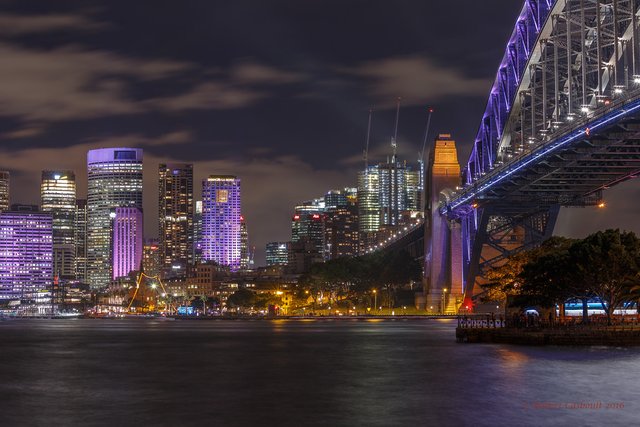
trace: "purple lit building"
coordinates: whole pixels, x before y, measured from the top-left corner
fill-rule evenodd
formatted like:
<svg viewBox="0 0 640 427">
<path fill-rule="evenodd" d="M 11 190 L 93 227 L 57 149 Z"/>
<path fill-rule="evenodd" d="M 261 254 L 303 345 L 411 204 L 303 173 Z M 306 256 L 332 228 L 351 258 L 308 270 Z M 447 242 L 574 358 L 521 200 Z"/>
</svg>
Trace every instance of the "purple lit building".
<svg viewBox="0 0 640 427">
<path fill-rule="evenodd" d="M 143 215 L 141 210 L 137 208 L 118 207 L 112 210 L 112 278 L 115 279 L 127 276 L 130 272 L 139 270 L 143 255 Z"/>
<path fill-rule="evenodd" d="M 111 254 L 113 247 L 112 240 L 111 215 L 116 207 L 142 208 L 143 170 L 143 150 L 132 148 L 105 148 L 90 150 L 87 154 L 87 281 L 93 289 L 106 286 L 111 282 L 113 275 L 111 269 L 113 265 Z"/>
<path fill-rule="evenodd" d="M 236 176 L 222 175 L 213 175 L 203 181 L 202 244 L 202 256 L 205 261 L 213 261 L 221 265 L 229 266 L 233 272 L 240 268 L 241 260 L 241 203 L 240 180 Z"/>
<path fill-rule="evenodd" d="M 37 291 L 51 288 L 53 276 L 53 239 L 52 218 L 51 214 L 37 211 L 20 210 L 0 212 L 0 300 L 35 300 Z"/>
</svg>

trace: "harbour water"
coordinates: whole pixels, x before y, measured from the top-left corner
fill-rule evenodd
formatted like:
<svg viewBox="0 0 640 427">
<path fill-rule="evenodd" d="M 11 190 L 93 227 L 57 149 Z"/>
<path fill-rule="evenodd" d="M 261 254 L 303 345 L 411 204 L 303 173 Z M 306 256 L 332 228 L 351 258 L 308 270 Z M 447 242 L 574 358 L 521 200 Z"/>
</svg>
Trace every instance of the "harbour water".
<svg viewBox="0 0 640 427">
<path fill-rule="evenodd" d="M 583 348 L 456 344 L 454 320 L 299 320 L 187 321 L 120 319 L 13 320 L 0 321 L 0 424 L 4 426 L 40 425 L 45 426 L 211 425 L 220 426 L 445 426 L 637 425 L 640 408 L 640 349 L 597 347 Z"/>
</svg>

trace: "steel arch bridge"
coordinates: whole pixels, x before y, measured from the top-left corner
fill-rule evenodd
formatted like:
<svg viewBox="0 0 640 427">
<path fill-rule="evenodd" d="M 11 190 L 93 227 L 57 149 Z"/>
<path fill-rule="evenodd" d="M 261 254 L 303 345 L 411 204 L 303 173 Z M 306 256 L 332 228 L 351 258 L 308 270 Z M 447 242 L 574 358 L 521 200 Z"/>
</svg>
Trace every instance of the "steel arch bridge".
<svg viewBox="0 0 640 427">
<path fill-rule="evenodd" d="M 551 235 L 560 206 L 594 206 L 602 203 L 602 190 L 640 174 L 640 41 L 638 37 L 638 11 L 640 0 L 526 0 L 508 43 L 494 82 L 472 151 L 462 174 L 462 184 L 438 205 L 439 212 L 452 224 L 457 223 L 462 229 L 463 295 L 470 297 L 479 290 L 473 285 L 481 282 L 487 267 L 501 263 L 510 255 L 538 244 Z"/>
</svg>

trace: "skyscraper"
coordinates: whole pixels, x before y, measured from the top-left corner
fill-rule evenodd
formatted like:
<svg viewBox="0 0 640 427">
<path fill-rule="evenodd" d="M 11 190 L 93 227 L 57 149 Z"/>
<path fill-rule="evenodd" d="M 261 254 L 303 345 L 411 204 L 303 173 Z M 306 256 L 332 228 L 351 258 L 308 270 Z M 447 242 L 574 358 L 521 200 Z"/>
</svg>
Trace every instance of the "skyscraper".
<svg viewBox="0 0 640 427">
<path fill-rule="evenodd" d="M 74 227 L 75 262 L 75 275 L 76 279 L 86 284 L 87 278 L 87 199 L 76 199 L 76 205 Z"/>
<path fill-rule="evenodd" d="M 399 162 L 394 155 L 390 161 L 378 165 L 379 181 L 379 201 L 381 213 L 380 222 L 381 226 L 391 226 L 398 225 L 398 221 L 400 217 L 400 213 L 406 209 L 407 194 L 406 191 L 406 164 Z"/>
<path fill-rule="evenodd" d="M 141 268 L 141 264 L 143 253 L 143 217 L 141 209 L 133 207 L 117 207 L 111 212 L 112 224 L 112 278 L 115 279 L 128 276 L 130 272 L 137 271 Z"/>
<path fill-rule="evenodd" d="M 203 257 L 204 261 L 213 261 L 219 264 L 229 266 L 233 272 L 240 268 L 241 247 L 241 203 L 240 180 L 236 176 L 224 175 L 213 175 L 203 181 L 202 245 Z"/>
<path fill-rule="evenodd" d="M 376 243 L 376 234 L 380 228 L 381 221 L 380 194 L 379 171 L 377 165 L 367 167 L 365 170 L 358 173 L 357 197 L 358 205 L 360 252 L 362 254 Z"/>
<path fill-rule="evenodd" d="M 193 239 L 193 257 L 194 263 L 201 263 L 203 259 L 202 254 L 202 200 L 198 200 L 195 202 L 194 219 L 194 228 Z"/>
<path fill-rule="evenodd" d="M 322 210 L 311 213 L 300 212 L 297 211 L 292 218 L 292 232 L 291 239 L 292 243 L 303 241 L 310 242 L 318 256 L 320 260 L 324 260 L 326 255 L 325 236 L 325 216 Z"/>
<path fill-rule="evenodd" d="M 75 278 L 75 256 L 74 225 L 76 206 L 76 184 L 74 172 L 67 170 L 53 171 L 47 170 L 42 172 L 41 181 L 41 210 L 52 214 L 54 275 L 60 278 L 69 280 Z"/>
<path fill-rule="evenodd" d="M 111 214 L 114 208 L 121 207 L 126 207 L 142 209 L 142 199 L 143 153 L 142 149 L 126 148 L 106 148 L 89 151 L 87 156 L 88 168 L 88 196 L 87 200 L 88 218 L 88 282 L 94 288 L 108 285 L 112 279 L 111 268 Z"/>
<path fill-rule="evenodd" d="M 241 214 L 240 244 L 241 245 L 240 250 L 240 267 L 242 270 L 246 270 L 250 268 L 249 263 L 249 258 L 248 235 L 248 231 L 247 224 L 244 217 Z"/>
<path fill-rule="evenodd" d="M 10 173 L 7 171 L 0 171 L 0 212 L 5 211 L 9 209 L 10 201 L 9 193 L 10 187 Z"/>
<path fill-rule="evenodd" d="M 187 265 L 193 263 L 194 223 L 193 164 L 159 164 L 159 228 L 160 248 L 163 265 L 166 269 L 171 269 L 186 272 Z"/>
<path fill-rule="evenodd" d="M 37 291 L 51 288 L 53 276 L 53 240 L 52 217 L 50 213 L 38 212 L 36 206 L 32 211 L 26 210 L 0 212 L 0 299 L 21 300 L 35 300 Z"/>
<path fill-rule="evenodd" d="M 325 227 L 325 243 L 327 251 L 326 259 L 334 259 L 344 257 L 356 257 L 359 253 L 358 213 L 357 206 L 350 204 L 346 204 L 340 206 L 328 208 L 326 212 Z"/>
</svg>

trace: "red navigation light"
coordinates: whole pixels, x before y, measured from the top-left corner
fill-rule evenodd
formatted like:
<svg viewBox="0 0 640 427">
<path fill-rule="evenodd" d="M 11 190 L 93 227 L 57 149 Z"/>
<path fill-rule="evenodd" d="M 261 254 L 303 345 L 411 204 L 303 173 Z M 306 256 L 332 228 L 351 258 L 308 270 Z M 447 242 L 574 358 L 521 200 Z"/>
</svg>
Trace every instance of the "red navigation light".
<svg viewBox="0 0 640 427">
<path fill-rule="evenodd" d="M 312 218 L 315 219 L 320 219 L 320 215 L 318 214 L 313 214 Z"/>
<path fill-rule="evenodd" d="M 244 221 L 245 219 L 243 215 L 241 215 L 240 218 L 241 221 Z"/>
<path fill-rule="evenodd" d="M 428 111 L 429 113 L 433 113 L 434 111 L 434 109 L 433 108 L 429 108 Z"/>
<path fill-rule="evenodd" d="M 300 215 L 297 215 L 297 214 L 293 216 L 293 220 L 297 220 L 296 221 L 300 219 Z"/>
</svg>

